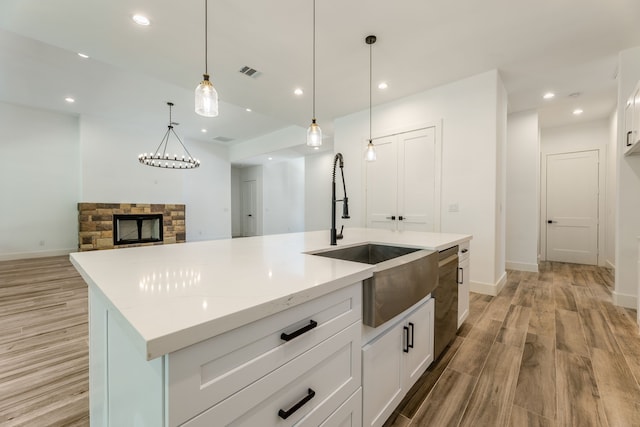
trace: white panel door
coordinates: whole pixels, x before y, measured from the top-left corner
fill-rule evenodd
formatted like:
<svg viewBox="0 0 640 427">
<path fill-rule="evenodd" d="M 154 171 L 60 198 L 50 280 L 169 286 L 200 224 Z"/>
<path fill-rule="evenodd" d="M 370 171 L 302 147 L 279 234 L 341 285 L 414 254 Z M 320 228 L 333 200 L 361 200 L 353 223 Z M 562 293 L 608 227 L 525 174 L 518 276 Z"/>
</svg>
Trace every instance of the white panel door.
<svg viewBox="0 0 640 427">
<path fill-rule="evenodd" d="M 255 179 L 250 181 L 243 181 L 241 190 L 242 194 L 242 234 L 244 237 L 255 236 L 257 233 L 257 211 L 256 213 L 257 197 L 256 183 Z"/>
<path fill-rule="evenodd" d="M 598 193 L 599 171 L 598 152 L 594 150 L 574 153 L 554 154 L 547 155 L 546 164 L 546 178 L 547 210 L 546 214 L 547 226 L 547 260 L 574 263 L 596 265 L 598 250 Z"/>
<path fill-rule="evenodd" d="M 396 226 L 397 212 L 398 173 L 397 150 L 394 135 L 376 140 L 375 144 L 377 160 L 373 162 L 366 162 L 366 201 L 367 227 L 372 228 L 381 228 L 395 230 Z"/>
<path fill-rule="evenodd" d="M 398 196 L 398 230 L 426 231 L 435 231 L 436 183 L 436 161 L 435 128 L 431 127 L 398 135 L 398 151 L 401 167 L 399 171 Z"/>
</svg>

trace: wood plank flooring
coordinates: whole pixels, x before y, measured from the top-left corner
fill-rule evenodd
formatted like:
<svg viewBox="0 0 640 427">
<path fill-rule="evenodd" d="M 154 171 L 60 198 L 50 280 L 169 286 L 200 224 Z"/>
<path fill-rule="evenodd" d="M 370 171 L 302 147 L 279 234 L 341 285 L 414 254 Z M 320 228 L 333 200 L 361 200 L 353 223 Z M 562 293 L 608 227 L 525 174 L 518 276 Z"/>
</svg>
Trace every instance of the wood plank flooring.
<svg viewBox="0 0 640 427">
<path fill-rule="evenodd" d="M 0 426 L 89 426 L 88 377 L 88 331 L 87 286 L 66 257 L 56 257 L 0 262 Z"/>
<path fill-rule="evenodd" d="M 635 311 L 614 306 L 611 302 L 612 276 L 609 270 L 597 267 L 543 262 L 539 273 L 509 271 L 506 286 L 496 298 L 472 293 L 469 318 L 459 330 L 456 339 L 415 385 L 387 423 L 386 427 L 427 426 L 555 426 L 640 426 L 640 337 L 635 321 Z M 89 425 L 87 287 L 66 257 L 0 262 L 0 426 L 85 426 Z"/>
<path fill-rule="evenodd" d="M 635 311 L 614 306 L 611 301 L 613 279 L 611 270 L 590 266 L 545 262 L 541 264 L 539 273 L 509 271 L 506 286 L 497 297 L 491 297 L 472 293 L 469 317 L 459 330 L 455 341 L 425 373 L 386 423 L 385 427 L 452 426 L 498 427 L 543 426 L 563 427 L 568 426 L 640 426 L 640 336 L 635 320 Z"/>
</svg>

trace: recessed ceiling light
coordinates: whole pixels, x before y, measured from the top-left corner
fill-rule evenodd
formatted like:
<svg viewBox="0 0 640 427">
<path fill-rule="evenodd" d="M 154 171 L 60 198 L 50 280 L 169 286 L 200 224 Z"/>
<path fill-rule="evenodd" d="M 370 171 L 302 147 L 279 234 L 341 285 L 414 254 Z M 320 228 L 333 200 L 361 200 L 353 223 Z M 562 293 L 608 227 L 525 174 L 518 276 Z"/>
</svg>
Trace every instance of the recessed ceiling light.
<svg viewBox="0 0 640 427">
<path fill-rule="evenodd" d="M 578 108 L 579 109 L 575 109 L 573 112 L 574 115 L 579 115 L 583 113 L 583 110 Z"/>
<path fill-rule="evenodd" d="M 207 133 L 207 129 L 203 129 L 205 128 L 201 129 L 202 134 L 203 133 Z"/>
<path fill-rule="evenodd" d="M 544 100 L 545 99 L 551 99 L 555 97 L 555 93 L 551 92 L 548 92 L 543 95 Z"/>
<path fill-rule="evenodd" d="M 316 146 L 315 148 L 314 146 L 314 150 L 319 150 L 320 147 Z"/>
<path fill-rule="evenodd" d="M 246 108 L 245 111 L 248 112 L 252 112 L 252 109 L 250 108 Z"/>
<path fill-rule="evenodd" d="M 75 99 L 71 97 L 67 97 L 66 96 L 65 101 L 69 103 L 74 103 L 75 101 Z"/>
<path fill-rule="evenodd" d="M 273 158 L 272 157 L 268 157 L 268 160 L 272 160 Z"/>
<path fill-rule="evenodd" d="M 150 24 L 150 20 L 145 16 L 138 14 L 132 16 L 132 18 L 135 23 L 142 26 L 149 26 Z"/>
<path fill-rule="evenodd" d="M 78 52 L 77 55 L 80 57 L 84 59 L 88 59 L 89 57 L 89 56 L 83 53 Z"/>
<path fill-rule="evenodd" d="M 303 94 L 304 93 L 302 89 L 301 88 L 297 88 L 294 90 L 294 94 L 299 96 Z"/>
<path fill-rule="evenodd" d="M 385 82 L 381 82 L 378 86 L 379 89 L 386 89 L 388 88 L 388 84 Z"/>
</svg>

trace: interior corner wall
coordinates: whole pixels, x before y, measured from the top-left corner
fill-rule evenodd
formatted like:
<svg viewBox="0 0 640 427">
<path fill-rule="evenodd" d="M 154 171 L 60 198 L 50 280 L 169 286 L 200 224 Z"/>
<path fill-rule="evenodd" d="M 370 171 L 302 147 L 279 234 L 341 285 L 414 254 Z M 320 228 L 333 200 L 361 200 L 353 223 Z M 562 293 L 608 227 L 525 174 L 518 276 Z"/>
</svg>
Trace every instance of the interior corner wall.
<svg viewBox="0 0 640 427">
<path fill-rule="evenodd" d="M 611 116 L 609 120 L 609 140 L 607 146 L 607 155 L 606 194 L 606 199 L 605 204 L 606 208 L 605 219 L 605 266 L 611 268 L 615 268 L 616 263 L 615 258 L 615 250 L 616 208 L 617 168 L 616 164 L 618 147 L 617 140 L 617 110 Z"/>
<path fill-rule="evenodd" d="M 495 261 L 494 265 L 495 271 L 495 276 L 498 281 L 498 292 L 506 282 L 506 272 L 505 268 L 506 252 L 506 178 L 507 156 L 507 93 L 502 81 L 499 72 L 496 76 L 497 87 L 496 106 L 496 174 L 495 179 L 496 183 L 495 224 Z"/>
<path fill-rule="evenodd" d="M 305 197 L 305 231 L 329 230 L 331 226 L 331 172 L 334 156 L 333 152 L 323 152 L 313 155 L 309 155 L 305 157 L 305 187 L 304 191 Z M 358 188 L 351 189 L 347 188 L 349 197 L 355 192 L 359 192 Z"/>
<path fill-rule="evenodd" d="M 497 69 L 375 107 L 372 116 L 372 132 L 374 138 L 401 130 L 417 129 L 428 124 L 442 123 L 442 193 L 441 232 L 472 234 L 471 249 L 471 285 L 474 289 L 488 293 L 496 293 L 501 278 L 496 275 L 500 262 L 496 258 L 496 213 L 497 137 L 497 100 L 500 81 Z M 335 119 L 334 151 L 344 154 L 344 170 L 347 188 L 353 189 L 349 197 L 352 219 L 345 221 L 346 226 L 365 226 L 365 214 L 363 156 L 364 142 L 369 132 L 369 112 L 366 110 Z M 458 212 L 449 212 L 447 206 L 458 203 Z"/>
<path fill-rule="evenodd" d="M 507 140 L 507 162 L 506 199 L 506 266 L 508 269 L 538 272 L 539 237 L 540 227 L 540 179 L 540 134 L 538 116 L 537 111 L 526 111 L 508 115 Z"/>
<path fill-rule="evenodd" d="M 625 120 L 624 110 L 626 102 L 636 84 L 640 79 L 640 46 L 620 52 L 618 66 L 617 144 L 617 166 L 616 223 L 615 278 L 614 303 L 627 307 L 636 308 L 637 301 L 638 275 L 638 236 L 640 236 L 640 156 L 625 156 L 621 147 L 625 146 Z"/>
<path fill-rule="evenodd" d="M 0 211 L 0 260 L 5 260 L 43 256 L 63 255 L 78 249 L 78 239 L 77 203 L 79 198 L 80 157 L 79 152 L 79 126 L 77 117 L 43 110 L 4 103 L 0 103 L 0 128 L 4 132 L 0 144 L 4 164 L 0 168 L 0 183 L 3 202 Z"/>
</svg>

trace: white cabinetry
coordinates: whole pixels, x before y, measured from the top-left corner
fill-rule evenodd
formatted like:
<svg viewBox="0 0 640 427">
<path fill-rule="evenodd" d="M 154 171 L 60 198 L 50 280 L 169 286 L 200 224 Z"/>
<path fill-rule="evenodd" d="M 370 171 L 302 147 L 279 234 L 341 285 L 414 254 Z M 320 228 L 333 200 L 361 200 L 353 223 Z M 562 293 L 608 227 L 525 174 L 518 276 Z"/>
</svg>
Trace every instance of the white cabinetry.
<svg viewBox="0 0 640 427">
<path fill-rule="evenodd" d="M 459 328 L 468 316 L 469 312 L 470 275 L 470 255 L 469 240 L 460 244 L 459 243 L 459 248 L 458 285 L 458 318 L 457 327 Z"/>
<path fill-rule="evenodd" d="M 440 158 L 439 141 L 435 126 L 376 139 L 375 144 L 378 159 L 374 162 L 366 162 L 366 205 L 367 227 L 397 230 L 438 231 L 440 219 Z"/>
<path fill-rule="evenodd" d="M 361 282 L 350 286 L 167 355 L 148 361 L 135 345 L 135 332 L 108 306 L 97 292 L 90 292 L 92 342 L 104 342 L 104 346 L 95 347 L 90 362 L 90 381 L 99 387 L 91 390 L 91 405 L 109 409 L 107 413 L 92 410 L 91 426 L 151 425 L 156 426 L 200 426 L 223 425 L 246 426 L 317 426 L 334 416 L 357 420 L 360 415 L 361 353 Z M 349 412 L 352 407 L 358 407 L 358 413 Z"/>
<path fill-rule="evenodd" d="M 368 427 L 381 426 L 392 413 L 407 392 L 433 360 L 433 344 L 434 300 L 429 297 L 407 313 L 392 320 L 376 329 L 386 329 L 362 347 L 363 391 L 363 425 Z"/>
<path fill-rule="evenodd" d="M 640 153 L 640 83 L 639 81 L 628 99 L 625 108 L 625 113 L 624 122 L 625 127 L 624 144 L 625 144 L 624 151 L 625 155 L 637 154 Z"/>
</svg>

